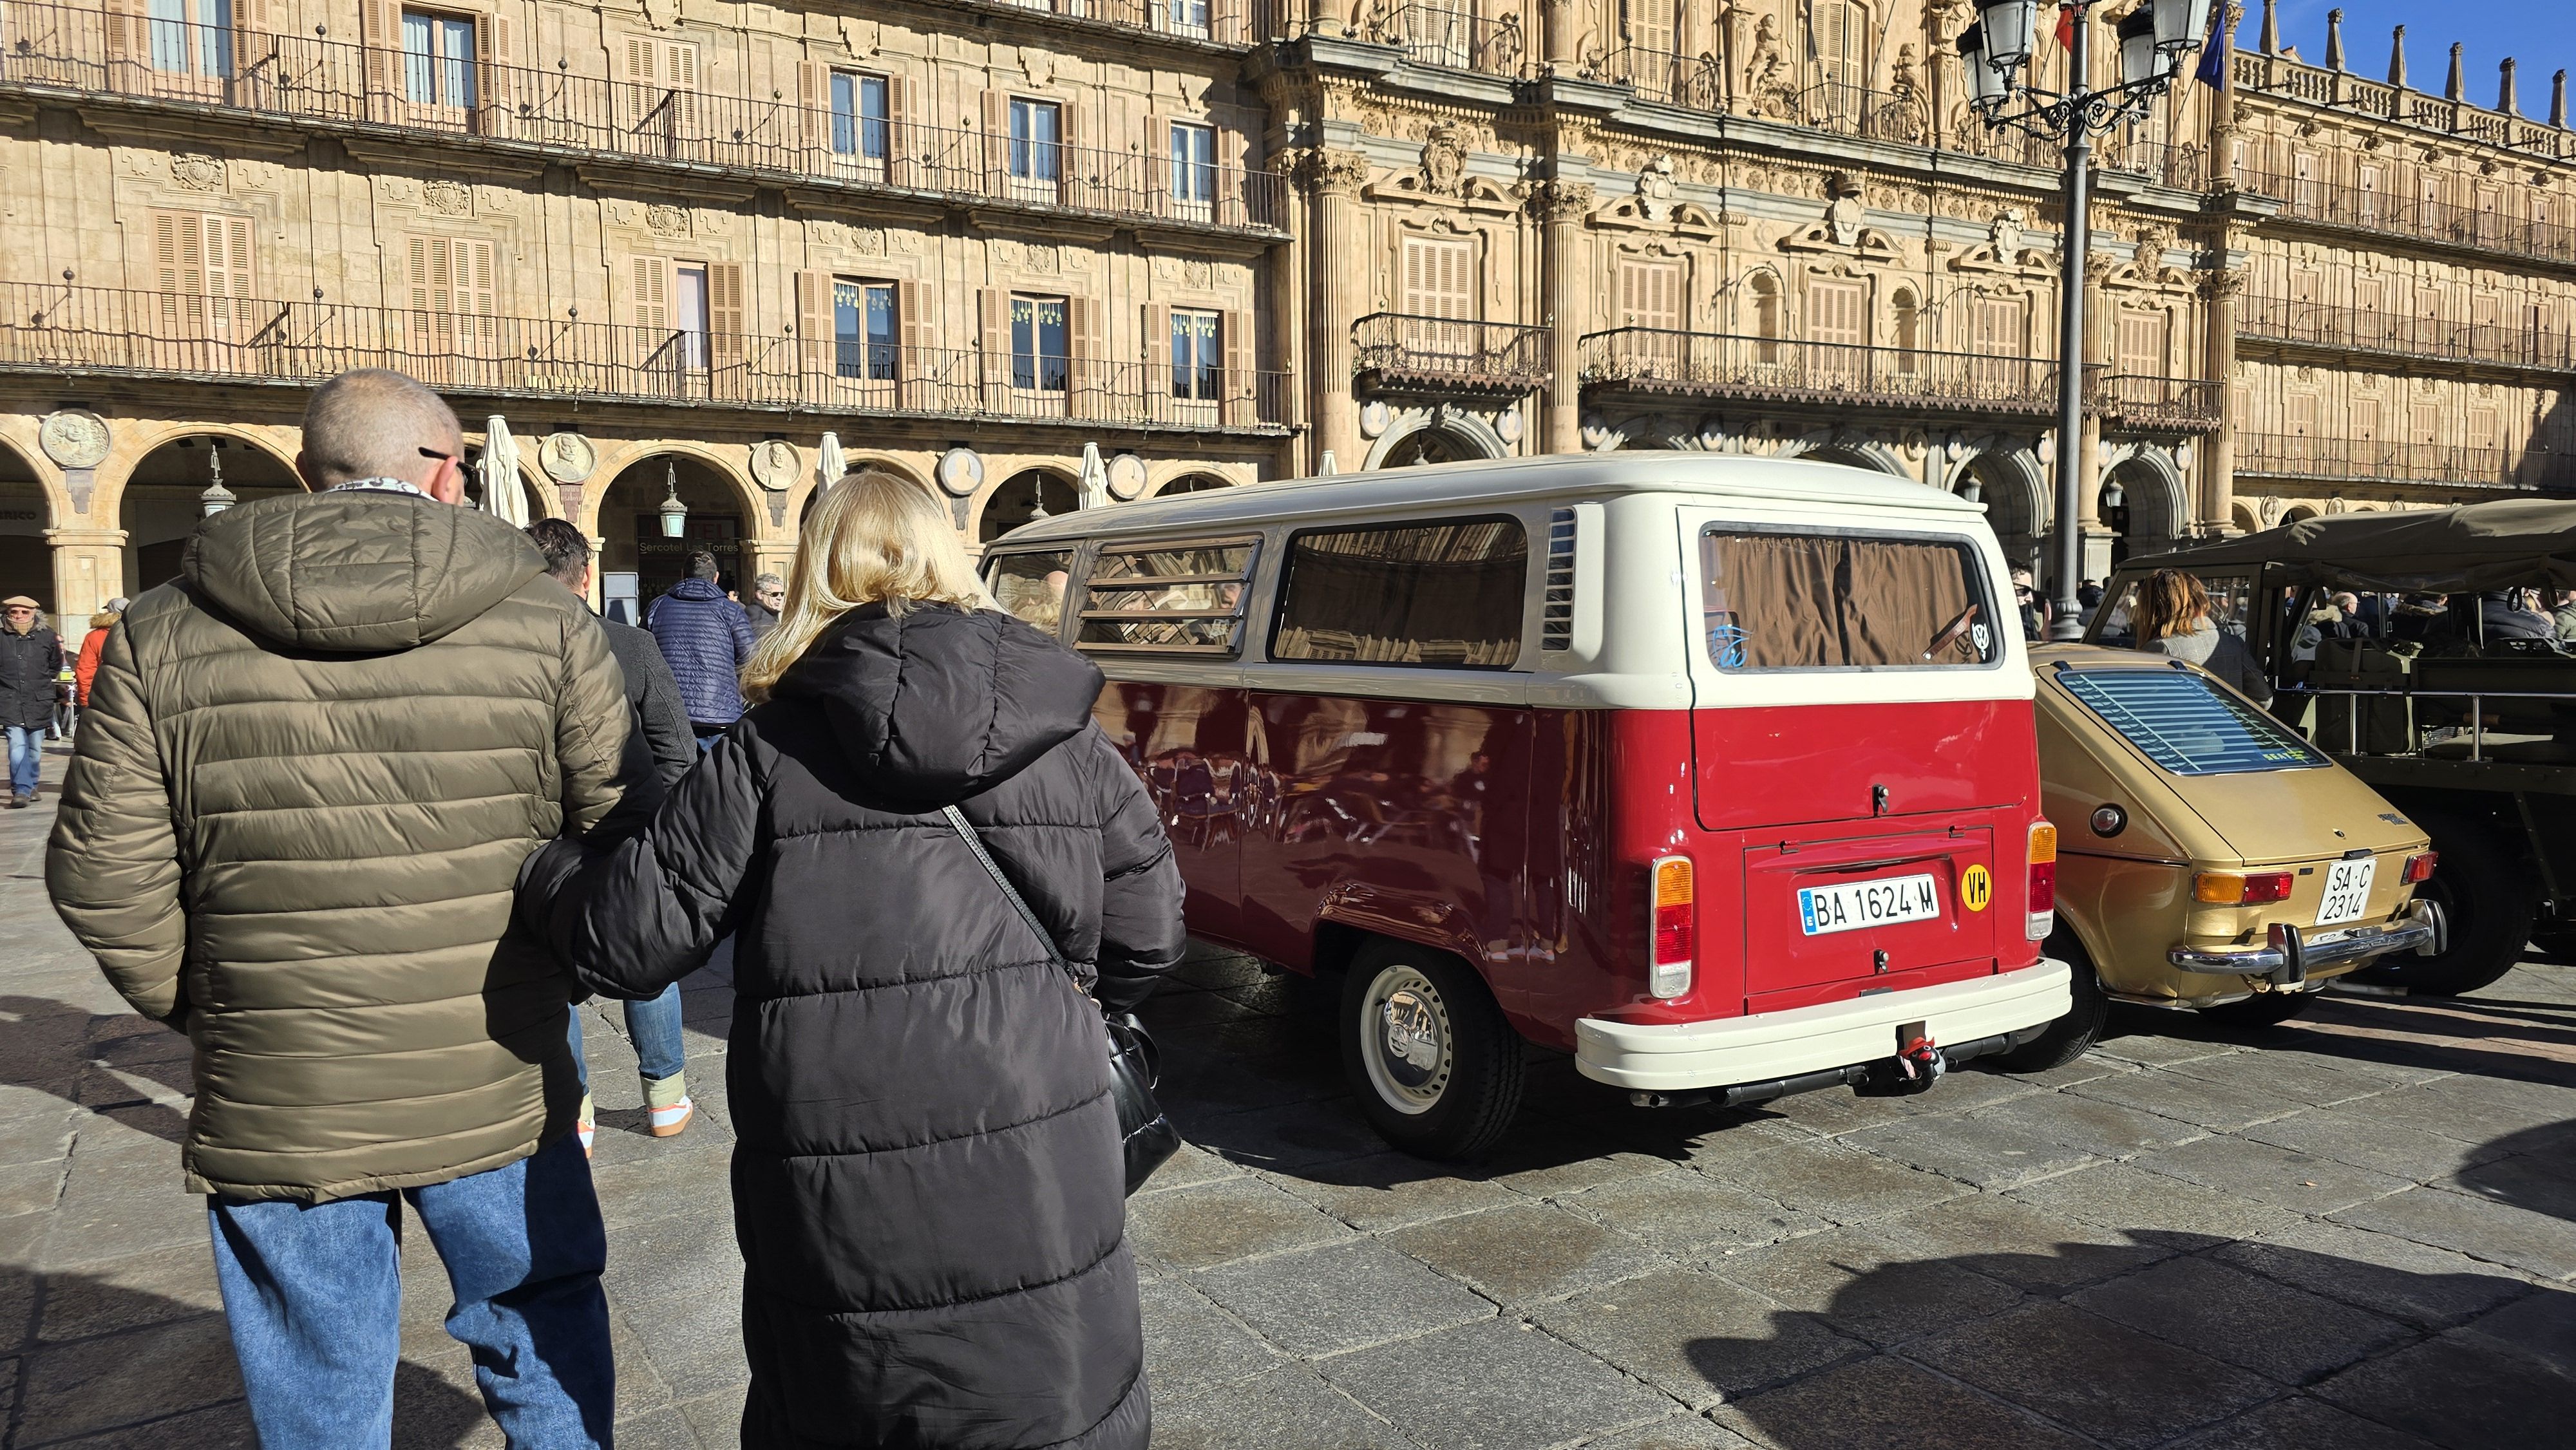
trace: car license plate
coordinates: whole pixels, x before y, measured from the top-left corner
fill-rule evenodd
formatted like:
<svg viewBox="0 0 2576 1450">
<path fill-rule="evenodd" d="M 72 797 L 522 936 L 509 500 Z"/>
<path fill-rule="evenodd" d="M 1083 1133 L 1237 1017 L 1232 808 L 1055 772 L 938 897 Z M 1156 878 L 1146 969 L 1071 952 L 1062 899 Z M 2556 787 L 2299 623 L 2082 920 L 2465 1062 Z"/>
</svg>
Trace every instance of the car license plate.
<svg viewBox="0 0 2576 1450">
<path fill-rule="evenodd" d="M 2375 860 L 2369 858 L 2336 861 L 2329 866 L 2324 892 L 2315 924 L 2325 926 L 2357 920 L 2363 915 L 2375 873 Z"/>
<path fill-rule="evenodd" d="M 1921 874 L 1802 889 L 1797 894 L 1802 931 L 1809 936 L 1923 920 L 1938 920 L 1941 915 L 1939 892 L 1934 875 Z"/>
</svg>

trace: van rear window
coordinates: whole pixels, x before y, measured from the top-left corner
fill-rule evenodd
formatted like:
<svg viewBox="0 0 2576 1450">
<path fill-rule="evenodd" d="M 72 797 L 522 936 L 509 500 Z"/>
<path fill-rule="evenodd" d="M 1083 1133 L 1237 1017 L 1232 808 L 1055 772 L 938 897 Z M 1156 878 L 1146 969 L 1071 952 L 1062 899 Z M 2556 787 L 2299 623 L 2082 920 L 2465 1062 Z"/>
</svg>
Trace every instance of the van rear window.
<svg viewBox="0 0 2576 1450">
<path fill-rule="evenodd" d="M 1291 540 L 1270 654 L 1276 660 L 1461 668 L 1509 668 L 1520 659 L 1529 553 L 1525 531 L 1514 518 L 1492 518 L 1300 533 Z"/>
<path fill-rule="evenodd" d="M 2163 769 L 2176 775 L 2203 775 L 2324 766 L 2329 761 L 2252 705 L 2221 689 L 2199 673 L 2181 669 L 2058 670 L 2055 678 L 2071 695 Z"/>
<path fill-rule="evenodd" d="M 1234 539 L 1135 547 L 1103 546 L 1087 578 L 1076 644 L 1087 649 L 1232 656 L 1238 652 L 1248 578 L 1255 558 L 1255 539 Z"/>
<path fill-rule="evenodd" d="M 1713 525 L 1701 534 L 1705 634 L 1712 659 L 1722 670 L 1877 669 L 1984 665 L 2000 658 L 2004 639 L 1973 552 L 1962 541 L 1868 534 L 1793 532 Z"/>
</svg>

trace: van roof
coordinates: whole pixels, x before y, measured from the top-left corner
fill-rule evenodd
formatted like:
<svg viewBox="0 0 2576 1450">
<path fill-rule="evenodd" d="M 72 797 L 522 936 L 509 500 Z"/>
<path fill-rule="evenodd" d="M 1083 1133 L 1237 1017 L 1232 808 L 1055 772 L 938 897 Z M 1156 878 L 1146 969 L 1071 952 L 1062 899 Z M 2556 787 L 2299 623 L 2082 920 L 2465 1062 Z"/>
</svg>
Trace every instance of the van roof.
<svg viewBox="0 0 2576 1450">
<path fill-rule="evenodd" d="M 1244 526 L 1346 512 L 1385 512 L 1641 493 L 1671 493 L 1846 505 L 1973 517 L 1984 513 L 1984 506 L 1914 481 L 1844 465 L 1685 451 L 1624 450 L 1617 452 L 1439 464 L 1252 484 L 1117 505 L 1112 509 L 1051 516 L 1016 528 L 987 547 L 1082 540 L 1105 531 Z"/>
</svg>

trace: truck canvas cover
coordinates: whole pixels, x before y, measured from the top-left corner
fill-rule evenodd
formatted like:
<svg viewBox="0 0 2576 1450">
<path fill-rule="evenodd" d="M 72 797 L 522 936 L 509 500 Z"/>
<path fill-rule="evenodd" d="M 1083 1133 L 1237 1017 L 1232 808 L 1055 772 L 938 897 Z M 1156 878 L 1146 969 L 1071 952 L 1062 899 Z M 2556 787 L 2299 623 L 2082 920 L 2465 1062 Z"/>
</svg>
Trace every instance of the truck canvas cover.
<svg viewBox="0 0 2576 1450">
<path fill-rule="evenodd" d="M 2517 498 L 2441 509 L 2318 516 L 2274 529 L 2125 561 L 2124 574 L 2166 568 L 2194 572 L 2265 567 L 2267 581 L 2288 585 L 2317 584 L 2371 592 L 2461 593 L 2528 585 L 2576 588 L 2576 502 Z"/>
</svg>

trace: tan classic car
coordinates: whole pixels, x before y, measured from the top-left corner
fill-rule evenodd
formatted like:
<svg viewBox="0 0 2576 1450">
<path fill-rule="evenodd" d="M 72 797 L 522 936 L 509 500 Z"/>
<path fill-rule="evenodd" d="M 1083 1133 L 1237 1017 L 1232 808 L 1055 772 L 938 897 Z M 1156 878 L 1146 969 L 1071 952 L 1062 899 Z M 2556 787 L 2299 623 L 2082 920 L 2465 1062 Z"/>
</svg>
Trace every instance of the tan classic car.
<svg viewBox="0 0 2576 1450">
<path fill-rule="evenodd" d="M 2435 867 L 2427 833 L 2323 753 L 2206 673 L 2174 659 L 2118 649 L 2070 645 L 2032 649 L 2038 685 L 2036 717 L 2045 812 L 2058 826 L 2057 933 L 2047 949 L 2074 967 L 2073 1009 L 2040 1037 L 1999 1060 L 2009 1070 L 2033 1071 L 2071 1061 L 2098 1037 L 2111 1001 L 2204 1011 L 2242 1022 L 2273 1025 L 2295 1014 L 2326 981 L 2390 953 L 2437 951 L 2444 935 L 2438 910 L 2414 894 Z"/>
</svg>

